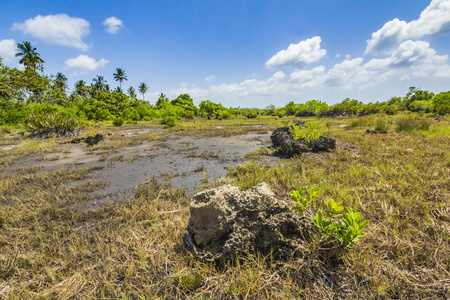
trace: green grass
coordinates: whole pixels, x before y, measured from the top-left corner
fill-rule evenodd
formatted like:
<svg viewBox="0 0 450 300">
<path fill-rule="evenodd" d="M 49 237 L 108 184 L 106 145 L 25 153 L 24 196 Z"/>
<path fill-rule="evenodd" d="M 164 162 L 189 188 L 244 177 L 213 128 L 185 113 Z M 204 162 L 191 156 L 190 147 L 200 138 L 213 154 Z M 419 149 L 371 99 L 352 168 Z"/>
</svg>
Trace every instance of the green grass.
<svg viewBox="0 0 450 300">
<path fill-rule="evenodd" d="M 220 268 L 213 264 L 200 262 L 183 248 L 182 239 L 189 217 L 189 198 L 185 191 L 150 179 L 140 185 L 135 196 L 123 202 L 111 203 L 94 210 L 83 210 L 84 204 L 92 200 L 88 193 L 105 186 L 91 178 L 95 168 L 63 169 L 45 172 L 36 167 L 16 169 L 13 173 L 0 173 L 0 294 L 6 285 L 9 291 L 0 297 L 7 299 L 220 299 L 327 299 L 332 298 L 359 299 L 444 299 L 450 297 L 450 176 L 450 120 L 426 120 L 430 122 L 429 130 L 391 131 L 384 135 L 370 135 L 358 130 L 347 130 L 337 125 L 352 122 L 352 118 L 316 119 L 329 125 L 329 136 L 337 139 L 339 145 L 352 145 L 356 150 L 350 151 L 340 148 L 330 153 L 312 154 L 281 161 L 274 165 L 263 165 L 251 161 L 230 170 L 228 177 L 197 188 L 198 190 L 227 183 L 238 185 L 242 190 L 266 181 L 277 196 L 288 200 L 290 192 L 301 187 L 319 186 L 318 199 L 311 204 L 313 211 L 326 209 L 325 203 L 331 198 L 359 211 L 364 219 L 370 221 L 365 230 L 366 236 L 360 239 L 353 248 L 343 251 L 340 257 L 331 259 L 311 242 L 311 257 L 304 261 L 275 262 L 268 256 L 253 254 Z M 177 124 L 180 134 L 196 137 L 241 134 L 257 130 L 268 130 L 294 122 L 294 119 L 262 118 L 245 120 L 241 118 L 214 122 L 194 120 Z M 120 128 L 103 125 L 95 130 L 114 134 L 92 151 L 116 151 L 131 144 L 165 137 L 155 133 L 124 137 L 120 133 L 132 128 L 125 125 Z M 19 136 L 21 147 L 2 152 L 3 158 L 11 164 L 10 155 L 22 158 L 33 153 L 59 150 L 55 139 L 32 140 Z M 383 119 L 390 127 L 405 116 L 390 116 Z M 367 117 L 367 127 L 375 125 L 379 116 Z M 260 150 L 251 155 L 271 155 L 265 150 Z M 5 133 L 0 139 L 10 139 L 10 134 Z M 177 128 L 166 131 L 178 134 Z M 257 127 L 241 127 L 261 124 Z"/>
</svg>

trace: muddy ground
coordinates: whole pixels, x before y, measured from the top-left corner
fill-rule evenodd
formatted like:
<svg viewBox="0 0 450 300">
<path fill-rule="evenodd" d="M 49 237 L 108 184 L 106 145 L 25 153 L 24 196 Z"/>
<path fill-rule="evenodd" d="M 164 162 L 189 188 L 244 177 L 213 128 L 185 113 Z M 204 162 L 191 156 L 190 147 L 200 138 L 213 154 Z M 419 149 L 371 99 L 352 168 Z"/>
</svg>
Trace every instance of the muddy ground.
<svg viewBox="0 0 450 300">
<path fill-rule="evenodd" d="M 77 144 L 65 143 L 61 145 L 62 149 L 57 153 L 42 153 L 30 155 L 21 159 L 3 171 L 8 172 L 14 172 L 19 169 L 34 167 L 39 169 L 39 172 L 46 172 L 62 168 L 96 166 L 100 167 L 89 180 L 98 183 L 102 183 L 103 187 L 92 193 L 92 201 L 87 207 L 94 208 L 104 202 L 124 199 L 134 196 L 136 188 L 141 182 L 154 177 L 160 182 L 169 182 L 172 186 L 185 188 L 188 195 L 196 191 L 197 186 L 227 175 L 228 169 L 249 160 L 245 158 L 246 154 L 259 148 L 271 146 L 270 131 L 263 133 L 251 131 L 244 135 L 210 137 L 192 136 L 188 134 L 168 132 L 160 128 L 145 128 L 143 129 L 123 129 L 104 135 L 105 139 L 99 143 L 100 148 L 89 148 L 85 143 Z M 119 141 L 134 138 L 157 131 L 161 134 L 161 138 L 153 141 L 143 140 L 134 145 L 119 148 L 105 155 L 105 145 Z M 273 163 L 278 159 L 273 156 L 266 156 L 261 163 Z M 19 144 L 2 146 L 4 151 L 10 149 L 4 147 L 21 147 Z M 70 185 L 82 184 L 86 181 L 71 182 Z"/>
</svg>

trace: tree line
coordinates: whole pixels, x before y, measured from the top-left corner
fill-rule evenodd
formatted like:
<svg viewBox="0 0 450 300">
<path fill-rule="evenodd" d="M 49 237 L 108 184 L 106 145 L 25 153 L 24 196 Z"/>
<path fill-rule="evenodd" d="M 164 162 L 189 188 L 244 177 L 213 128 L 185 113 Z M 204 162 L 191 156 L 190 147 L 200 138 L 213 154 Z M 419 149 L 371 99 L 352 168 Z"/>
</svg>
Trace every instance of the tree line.
<svg viewBox="0 0 450 300">
<path fill-rule="evenodd" d="M 53 113 L 63 115 L 74 116 L 82 120 L 92 120 L 99 121 L 114 120 L 118 118 L 128 121 L 146 121 L 159 119 L 164 124 L 173 125 L 178 119 L 207 118 L 224 119 L 240 115 L 253 118 L 263 115 L 280 117 L 287 116 L 321 116 L 326 117 L 360 115 L 365 115 L 378 113 L 395 114 L 402 111 L 407 111 L 442 114 L 450 113 L 450 91 L 437 94 L 414 87 L 410 87 L 405 97 L 393 97 L 386 101 L 365 104 L 355 99 L 345 99 L 340 103 L 332 105 L 316 100 L 312 100 L 301 103 L 289 102 L 283 107 L 277 107 L 270 105 L 263 109 L 249 108 L 226 108 L 220 103 L 215 103 L 209 100 L 202 100 L 197 108 L 189 94 L 182 94 L 170 101 L 162 92 L 154 105 L 145 100 L 145 95 L 149 89 L 148 85 L 142 81 L 136 89 L 131 86 L 124 92 L 122 88 L 123 82 L 128 80 L 125 70 L 118 67 L 112 77 L 120 84 L 113 90 L 102 75 L 97 75 L 90 84 L 78 79 L 69 95 L 68 79 L 64 74 L 48 75 L 44 74 L 44 61 L 34 47 L 28 42 L 18 43 L 16 56 L 25 69 L 11 68 L 3 64 L 0 56 L 0 125 L 7 124 L 22 124 L 27 122 L 28 116 Z M 140 100 L 137 93 L 141 96 Z"/>
</svg>

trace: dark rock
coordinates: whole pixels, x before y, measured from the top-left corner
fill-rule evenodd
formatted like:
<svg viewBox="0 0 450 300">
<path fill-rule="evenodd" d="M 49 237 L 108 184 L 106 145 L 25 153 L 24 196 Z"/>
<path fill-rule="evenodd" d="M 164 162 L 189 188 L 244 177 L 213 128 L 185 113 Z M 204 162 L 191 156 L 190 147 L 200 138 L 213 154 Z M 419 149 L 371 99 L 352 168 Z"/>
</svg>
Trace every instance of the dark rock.
<svg viewBox="0 0 450 300">
<path fill-rule="evenodd" d="M 103 135 L 99 133 L 94 136 L 88 136 L 85 141 L 87 142 L 88 146 L 90 146 L 98 144 L 102 139 L 103 141 Z"/>
<path fill-rule="evenodd" d="M 271 138 L 272 142 L 275 147 L 279 147 L 281 151 L 292 154 L 299 154 L 309 152 L 315 152 L 330 151 L 336 148 L 336 140 L 327 137 L 321 136 L 318 139 L 309 141 L 303 140 L 305 139 L 294 140 L 292 131 L 294 126 L 287 126 L 285 127 L 281 127 L 274 130 L 270 138 Z"/>
<path fill-rule="evenodd" d="M 249 190 L 241 192 L 238 187 L 229 185 L 214 189 L 204 191 L 195 195 L 190 206 L 190 219 L 183 239 L 185 247 L 201 260 L 222 262 L 236 257 L 236 256 L 260 253 L 266 255 L 272 253 L 273 259 L 303 258 L 310 254 L 308 246 L 309 234 L 313 229 L 314 225 L 310 219 L 297 213 L 284 201 L 277 199 L 266 183 L 262 183 Z"/>
<path fill-rule="evenodd" d="M 304 121 L 299 121 L 294 125 L 297 126 L 303 126 L 307 123 Z"/>
<path fill-rule="evenodd" d="M 368 129 L 367 128 L 366 133 L 371 134 L 387 134 L 387 131 L 385 130 L 374 130 Z"/>
</svg>

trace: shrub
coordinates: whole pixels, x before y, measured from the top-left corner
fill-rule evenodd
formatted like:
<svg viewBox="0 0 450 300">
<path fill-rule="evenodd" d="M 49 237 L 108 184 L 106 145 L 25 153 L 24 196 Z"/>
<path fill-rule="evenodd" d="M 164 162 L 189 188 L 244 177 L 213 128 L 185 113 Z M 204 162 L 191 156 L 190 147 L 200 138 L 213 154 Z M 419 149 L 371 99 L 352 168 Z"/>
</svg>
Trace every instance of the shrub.
<svg viewBox="0 0 450 300">
<path fill-rule="evenodd" d="M 77 135 L 82 130 L 83 126 L 81 121 L 71 116 L 65 116 L 49 113 L 44 114 L 40 115 L 31 114 L 29 117 L 29 121 L 24 125 L 32 132 L 32 136 L 45 137 L 53 137 Z"/>
<path fill-rule="evenodd" d="M 354 128 L 358 127 L 369 126 L 370 122 L 368 118 L 359 117 L 351 120 L 350 122 L 346 127 L 347 129 Z"/>
<path fill-rule="evenodd" d="M 322 123 L 315 121 L 311 121 L 313 122 L 308 122 L 306 123 L 302 126 L 293 126 L 292 132 L 294 140 L 304 139 L 304 140 L 308 141 L 317 139 L 321 136 L 325 134 L 326 130 L 326 128 Z"/>
<path fill-rule="evenodd" d="M 340 202 L 330 199 L 329 203 L 325 203 L 327 209 L 325 211 L 317 210 L 312 220 L 316 226 L 315 229 L 319 232 L 320 236 L 319 243 L 323 244 L 325 243 L 329 244 L 337 241 L 340 245 L 344 245 L 349 248 L 353 247 L 360 237 L 364 236 L 364 228 L 368 225 L 369 221 L 365 220 L 363 221 L 360 213 L 351 208 L 342 206 L 342 202 Z M 298 206 L 291 208 L 294 210 L 298 210 L 302 216 L 305 212 L 318 197 L 318 187 L 310 188 L 305 188 L 301 187 L 296 191 L 291 191 L 290 196 L 297 202 Z M 345 209 L 347 212 L 342 214 Z"/>
<path fill-rule="evenodd" d="M 114 118 L 113 123 L 114 126 L 122 126 L 124 122 L 124 119 L 120 117 L 116 118 Z"/>
<path fill-rule="evenodd" d="M 250 119 L 251 118 L 257 118 L 258 115 L 256 111 L 249 111 L 246 115 L 246 117 Z"/>
<path fill-rule="evenodd" d="M 422 101 L 417 100 L 419 101 L 415 101 L 410 104 L 410 110 L 414 112 L 426 112 L 426 113 L 434 111 L 434 106 L 432 101 L 430 100 L 420 100 Z"/>
<path fill-rule="evenodd" d="M 228 112 L 229 111 L 223 110 L 219 112 L 219 118 L 224 119 L 229 119 L 231 116 L 232 115 Z"/>
<path fill-rule="evenodd" d="M 450 113 L 450 91 L 446 92 L 443 92 L 436 95 L 433 100 L 433 104 L 437 113 L 441 114 L 445 114 Z"/>
<path fill-rule="evenodd" d="M 386 122 L 385 121 L 381 119 L 377 119 L 375 123 L 374 130 L 377 131 L 387 131 L 388 126 Z"/>
<path fill-rule="evenodd" d="M 185 119 L 194 119 L 195 115 L 194 111 L 188 110 L 186 110 L 183 115 Z"/>
<path fill-rule="evenodd" d="M 177 122 L 177 118 L 174 116 L 168 116 L 164 118 L 161 123 L 167 125 L 169 127 L 174 127 Z"/>
<path fill-rule="evenodd" d="M 416 130 L 420 130 L 427 131 L 431 125 L 431 121 L 424 119 L 413 119 L 404 118 L 397 120 L 396 127 L 396 131 L 399 132 L 406 132 L 410 133 Z"/>
</svg>

